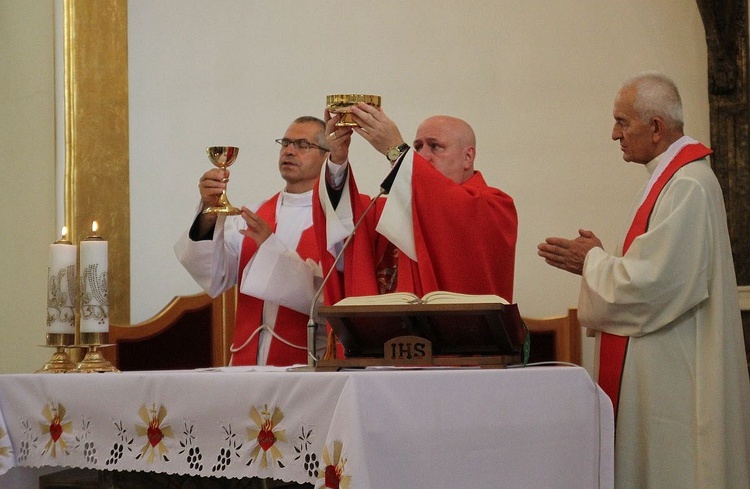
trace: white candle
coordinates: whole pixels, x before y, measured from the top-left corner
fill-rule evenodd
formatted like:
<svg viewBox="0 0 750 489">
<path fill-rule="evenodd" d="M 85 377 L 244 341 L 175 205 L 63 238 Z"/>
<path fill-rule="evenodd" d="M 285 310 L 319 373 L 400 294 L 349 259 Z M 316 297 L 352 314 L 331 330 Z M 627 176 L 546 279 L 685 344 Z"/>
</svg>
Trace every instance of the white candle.
<svg viewBox="0 0 750 489">
<path fill-rule="evenodd" d="M 80 242 L 80 279 L 81 297 L 80 312 L 81 316 L 80 325 L 81 333 L 109 333 L 108 288 L 108 243 L 100 236 L 96 235 L 98 227 L 97 221 L 92 222 L 92 235 Z"/>
<path fill-rule="evenodd" d="M 48 258 L 47 311 L 47 333 L 75 335 L 75 309 L 77 286 L 77 275 L 76 271 L 77 255 L 77 247 L 67 240 L 67 229 L 64 225 L 62 229 L 62 238 L 50 245 Z"/>
</svg>

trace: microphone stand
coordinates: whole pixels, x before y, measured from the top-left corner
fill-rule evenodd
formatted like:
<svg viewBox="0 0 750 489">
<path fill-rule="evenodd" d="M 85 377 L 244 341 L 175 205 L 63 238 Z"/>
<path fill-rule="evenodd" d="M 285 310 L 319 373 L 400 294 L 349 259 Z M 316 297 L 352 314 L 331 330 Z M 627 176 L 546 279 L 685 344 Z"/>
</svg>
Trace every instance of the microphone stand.
<svg viewBox="0 0 750 489">
<path fill-rule="evenodd" d="M 347 247 L 353 238 L 360 225 L 379 197 L 386 194 L 388 192 L 381 187 L 379 194 L 373 197 L 367 207 L 359 218 L 352 231 L 347 237 L 336 256 L 330 269 L 324 278 L 312 301 L 309 314 L 309 318 L 307 326 L 308 364 L 309 367 L 315 367 L 317 363 L 318 359 L 316 355 L 316 342 L 317 324 L 314 319 L 317 302 L 323 292 L 325 286 L 330 277 L 335 270 Z"/>
<path fill-rule="evenodd" d="M 332 266 L 324 278 L 311 303 L 307 328 L 308 366 L 314 368 L 319 360 L 316 355 L 316 342 L 317 324 L 314 319 L 317 302 L 323 292 L 325 286 L 330 277 L 335 270 L 345 250 L 353 238 L 360 225 L 379 197 L 388 194 L 394 182 L 397 173 L 408 150 L 406 150 L 400 156 L 386 177 L 381 184 L 379 193 L 372 199 L 354 226 L 352 231 L 347 237 L 335 258 Z"/>
</svg>

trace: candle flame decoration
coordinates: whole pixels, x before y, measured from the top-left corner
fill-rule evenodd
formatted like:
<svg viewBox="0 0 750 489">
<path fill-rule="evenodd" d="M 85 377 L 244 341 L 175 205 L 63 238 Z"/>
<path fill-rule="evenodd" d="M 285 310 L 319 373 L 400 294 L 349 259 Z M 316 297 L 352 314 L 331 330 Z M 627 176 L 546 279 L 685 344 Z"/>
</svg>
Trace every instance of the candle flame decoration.
<svg viewBox="0 0 750 489">
<path fill-rule="evenodd" d="M 95 219 L 92 223 L 92 228 L 91 226 L 92 232 L 92 233 L 96 233 L 98 229 L 98 224 L 96 220 Z"/>
<path fill-rule="evenodd" d="M 68 231 L 67 226 L 62 226 L 61 233 L 61 240 L 65 241 L 66 240 Z"/>
</svg>

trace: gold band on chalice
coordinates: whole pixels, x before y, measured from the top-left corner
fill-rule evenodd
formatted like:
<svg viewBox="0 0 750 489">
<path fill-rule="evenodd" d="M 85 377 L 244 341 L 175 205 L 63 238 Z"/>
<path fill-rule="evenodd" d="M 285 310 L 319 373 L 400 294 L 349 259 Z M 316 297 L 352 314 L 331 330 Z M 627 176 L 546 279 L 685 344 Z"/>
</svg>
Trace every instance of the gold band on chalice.
<svg viewBox="0 0 750 489">
<path fill-rule="evenodd" d="M 342 118 L 335 125 L 339 127 L 355 127 L 359 125 L 355 122 L 351 113 L 351 106 L 361 103 L 365 103 L 379 109 L 381 105 L 381 97 L 377 95 L 357 94 L 335 94 L 326 96 L 326 105 L 328 110 L 333 113 L 342 114 Z"/>
</svg>

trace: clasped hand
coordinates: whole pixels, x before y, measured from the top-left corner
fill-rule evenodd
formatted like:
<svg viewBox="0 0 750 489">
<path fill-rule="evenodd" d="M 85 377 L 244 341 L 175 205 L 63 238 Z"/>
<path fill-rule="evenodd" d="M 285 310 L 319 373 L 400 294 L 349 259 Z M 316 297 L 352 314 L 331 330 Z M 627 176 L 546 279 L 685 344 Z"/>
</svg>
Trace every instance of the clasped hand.
<svg viewBox="0 0 750 489">
<path fill-rule="evenodd" d="M 597 247 L 603 248 L 601 241 L 591 231 L 580 229 L 578 237 L 572 240 L 556 237 L 548 237 L 545 242 L 538 245 L 538 255 L 544 258 L 546 263 L 550 265 L 576 274 L 581 275 L 586 255 L 592 248 Z"/>
</svg>

